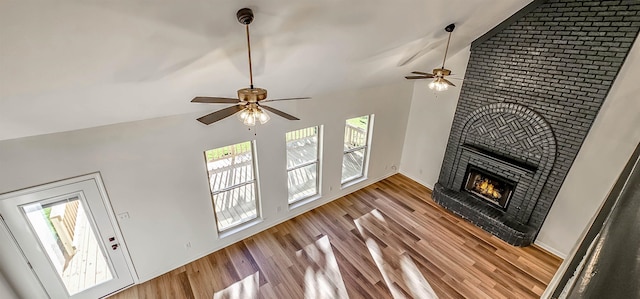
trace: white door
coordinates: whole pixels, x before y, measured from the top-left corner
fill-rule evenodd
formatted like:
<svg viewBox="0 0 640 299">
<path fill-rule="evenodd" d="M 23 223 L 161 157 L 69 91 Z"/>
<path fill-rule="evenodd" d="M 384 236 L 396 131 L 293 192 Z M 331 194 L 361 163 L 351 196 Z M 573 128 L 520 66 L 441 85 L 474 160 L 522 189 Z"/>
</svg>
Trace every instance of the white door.
<svg viewBox="0 0 640 299">
<path fill-rule="evenodd" d="M 48 294 L 52 298 L 100 298 L 134 283 L 126 260 L 121 243 L 114 227 L 115 221 L 99 175 L 95 174 L 10 193 L 0 196 L 0 213 L 6 225 Z"/>
</svg>

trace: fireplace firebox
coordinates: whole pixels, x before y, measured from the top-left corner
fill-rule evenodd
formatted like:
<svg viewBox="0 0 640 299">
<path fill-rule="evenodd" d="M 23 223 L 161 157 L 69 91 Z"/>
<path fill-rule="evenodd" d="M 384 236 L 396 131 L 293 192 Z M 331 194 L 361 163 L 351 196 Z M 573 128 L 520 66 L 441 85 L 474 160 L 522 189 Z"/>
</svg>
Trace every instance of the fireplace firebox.
<svg viewBox="0 0 640 299">
<path fill-rule="evenodd" d="M 463 184 L 462 189 L 475 197 L 495 205 L 504 210 L 506 210 L 515 187 L 515 182 L 504 178 L 498 175 L 491 173 L 469 164 L 465 175 L 466 179 Z"/>
</svg>

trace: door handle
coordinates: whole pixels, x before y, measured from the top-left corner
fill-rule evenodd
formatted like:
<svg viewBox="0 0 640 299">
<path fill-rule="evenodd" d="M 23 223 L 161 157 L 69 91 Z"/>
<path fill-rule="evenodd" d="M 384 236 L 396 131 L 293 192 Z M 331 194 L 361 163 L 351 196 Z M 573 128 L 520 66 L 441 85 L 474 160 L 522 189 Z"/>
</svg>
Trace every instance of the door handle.
<svg viewBox="0 0 640 299">
<path fill-rule="evenodd" d="M 118 248 L 118 244 L 112 244 L 111 246 L 113 250 L 116 250 Z"/>
</svg>

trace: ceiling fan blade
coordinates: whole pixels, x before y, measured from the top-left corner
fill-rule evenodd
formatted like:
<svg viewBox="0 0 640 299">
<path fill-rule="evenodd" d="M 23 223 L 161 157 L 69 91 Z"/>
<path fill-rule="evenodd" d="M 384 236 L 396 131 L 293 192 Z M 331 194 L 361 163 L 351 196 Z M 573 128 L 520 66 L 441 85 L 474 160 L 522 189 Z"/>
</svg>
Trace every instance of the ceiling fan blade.
<svg viewBox="0 0 640 299">
<path fill-rule="evenodd" d="M 433 74 L 429 73 L 422 72 L 416 71 L 411 72 L 414 74 L 420 75 L 429 76 L 433 77 Z"/>
<path fill-rule="evenodd" d="M 426 79 L 433 78 L 433 76 L 405 76 L 406 79 Z"/>
<path fill-rule="evenodd" d="M 196 103 L 236 103 L 240 102 L 240 100 L 236 98 L 232 98 L 212 97 L 197 97 L 190 101 Z"/>
<path fill-rule="evenodd" d="M 421 49 L 411 53 L 414 53 L 412 55 L 405 58 L 399 62 L 398 66 L 402 66 L 406 65 L 428 53 L 435 48 L 443 41 L 439 39 L 431 42 Z M 425 39 L 431 39 L 431 37 L 425 37 Z"/>
<path fill-rule="evenodd" d="M 244 109 L 244 106 L 240 105 L 234 105 L 236 106 L 229 107 L 209 114 L 199 118 L 197 120 L 206 125 L 208 125 L 223 119 L 232 115 Z"/>
<path fill-rule="evenodd" d="M 449 85 L 454 87 L 457 86 L 448 80 L 444 78 L 442 78 L 442 82 L 443 81 Z"/>
<path fill-rule="evenodd" d="M 261 101 L 261 103 L 268 102 L 279 101 L 296 100 L 302 100 L 311 99 L 311 97 L 299 97 L 295 98 L 289 98 L 273 99 L 265 100 Z"/>
<path fill-rule="evenodd" d="M 259 106 L 264 109 L 280 116 L 289 120 L 298 120 L 300 119 L 296 117 L 279 110 L 274 108 L 262 105 Z"/>
</svg>

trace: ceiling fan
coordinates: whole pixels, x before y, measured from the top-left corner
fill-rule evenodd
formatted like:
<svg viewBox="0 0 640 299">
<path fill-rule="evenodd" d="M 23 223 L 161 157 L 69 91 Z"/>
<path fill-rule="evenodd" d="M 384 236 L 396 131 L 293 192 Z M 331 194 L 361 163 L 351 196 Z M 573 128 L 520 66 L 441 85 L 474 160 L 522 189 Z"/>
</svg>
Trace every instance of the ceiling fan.
<svg viewBox="0 0 640 299">
<path fill-rule="evenodd" d="M 238 98 L 212 97 L 197 97 L 190 101 L 196 103 L 213 103 L 236 104 L 236 105 L 213 112 L 197 119 L 201 123 L 208 125 L 240 112 L 239 117 L 246 126 L 255 126 L 257 122 L 265 124 L 270 118 L 264 109 L 289 120 L 299 120 L 298 118 L 277 109 L 261 104 L 267 102 L 306 99 L 310 99 L 309 97 L 289 98 L 266 100 L 267 96 L 267 89 L 255 88 L 253 82 L 253 73 L 251 55 L 251 48 L 249 26 L 252 22 L 254 18 L 252 10 L 248 8 L 241 8 L 236 15 L 237 19 L 241 24 L 245 25 L 246 31 L 250 84 L 249 88 L 244 88 L 237 91 Z"/>
<path fill-rule="evenodd" d="M 455 28 L 455 24 L 451 24 L 445 27 L 445 31 L 449 33 L 444 56 L 442 67 L 433 69 L 432 73 L 421 72 L 417 71 L 413 71 L 412 74 L 416 74 L 414 75 L 404 77 L 407 79 L 429 79 L 433 78 L 434 80 L 429 84 L 429 88 L 434 90 L 441 91 L 447 90 L 449 86 L 456 86 L 452 82 L 446 79 L 447 76 L 451 75 L 451 71 L 445 68 L 445 63 L 451 37 L 451 34 Z"/>
</svg>

